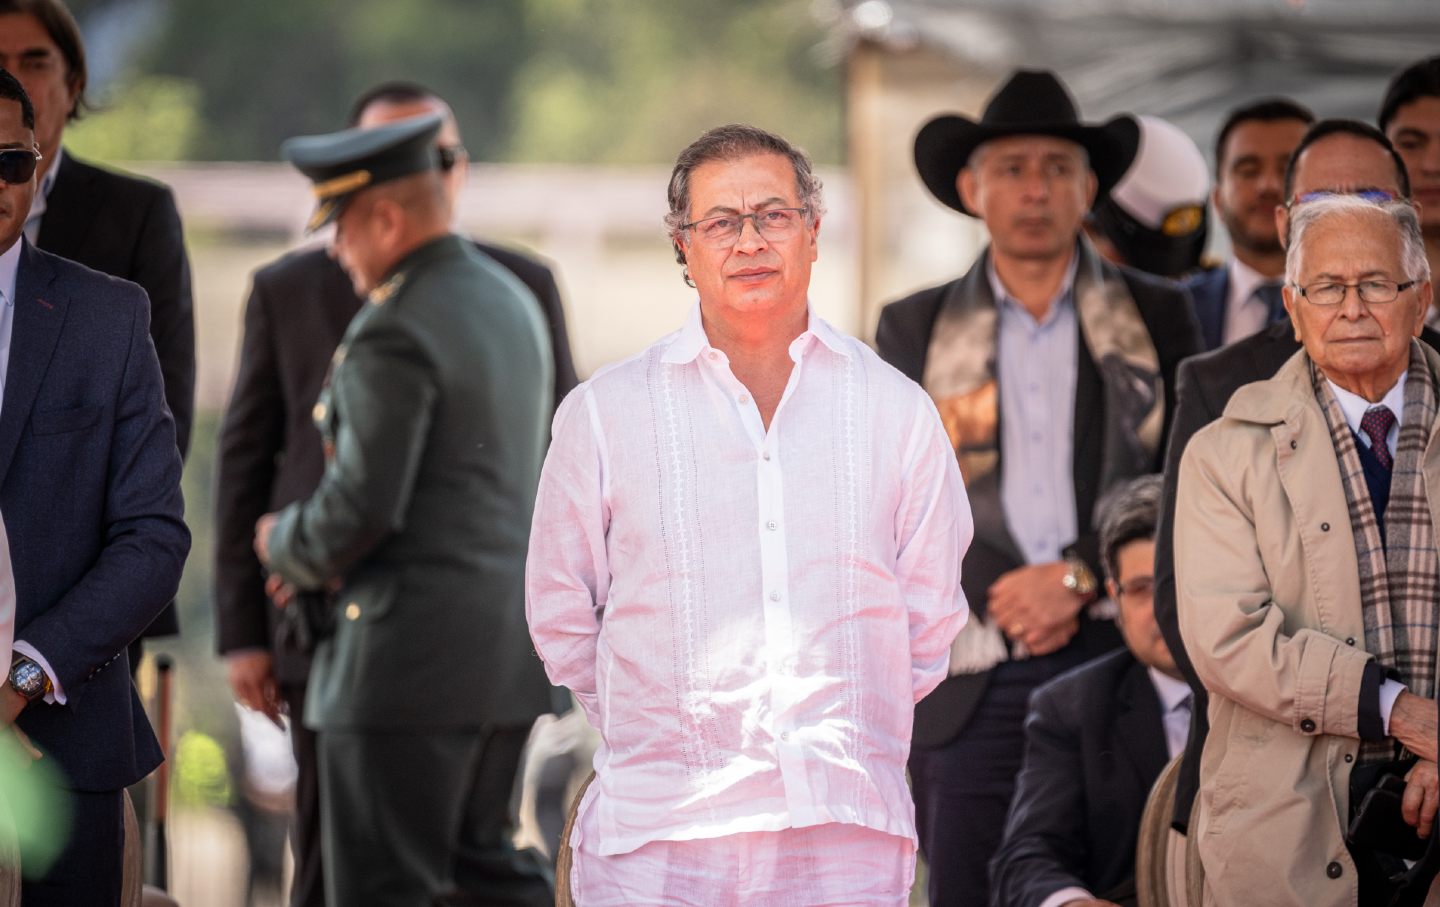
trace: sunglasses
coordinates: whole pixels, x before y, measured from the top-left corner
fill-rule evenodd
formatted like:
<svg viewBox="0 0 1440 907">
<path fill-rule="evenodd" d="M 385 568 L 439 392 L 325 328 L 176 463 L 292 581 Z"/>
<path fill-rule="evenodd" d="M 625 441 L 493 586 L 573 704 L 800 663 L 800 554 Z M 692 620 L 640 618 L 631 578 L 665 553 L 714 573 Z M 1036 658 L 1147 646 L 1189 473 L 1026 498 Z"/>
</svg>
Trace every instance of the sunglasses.
<svg viewBox="0 0 1440 907">
<path fill-rule="evenodd" d="M 0 181 L 9 184 L 17 184 L 29 182 L 34 175 L 41 156 L 37 151 L 22 149 L 0 150 Z"/>
</svg>

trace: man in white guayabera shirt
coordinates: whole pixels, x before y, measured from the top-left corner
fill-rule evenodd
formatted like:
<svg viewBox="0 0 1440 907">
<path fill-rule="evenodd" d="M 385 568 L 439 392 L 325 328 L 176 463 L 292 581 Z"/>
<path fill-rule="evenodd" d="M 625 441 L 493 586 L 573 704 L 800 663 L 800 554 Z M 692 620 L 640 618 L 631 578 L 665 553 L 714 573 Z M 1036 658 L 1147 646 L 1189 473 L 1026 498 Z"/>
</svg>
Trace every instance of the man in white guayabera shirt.
<svg viewBox="0 0 1440 907">
<path fill-rule="evenodd" d="M 960 585 L 960 564 L 972 534 L 972 519 L 955 457 L 929 396 L 859 343 L 816 317 L 806 296 L 823 209 L 820 186 L 804 153 L 762 129 L 733 125 L 710 130 L 681 153 L 670 180 L 667 225 L 686 280 L 700 295 L 683 327 L 629 360 L 604 368 L 563 401 L 541 480 L 527 567 L 527 612 L 533 639 L 553 681 L 572 688 L 603 739 L 572 836 L 571 892 L 583 905 L 903 905 L 913 882 L 915 846 L 913 804 L 904 780 L 914 704 L 945 677 L 949 645 L 969 614 Z"/>
</svg>

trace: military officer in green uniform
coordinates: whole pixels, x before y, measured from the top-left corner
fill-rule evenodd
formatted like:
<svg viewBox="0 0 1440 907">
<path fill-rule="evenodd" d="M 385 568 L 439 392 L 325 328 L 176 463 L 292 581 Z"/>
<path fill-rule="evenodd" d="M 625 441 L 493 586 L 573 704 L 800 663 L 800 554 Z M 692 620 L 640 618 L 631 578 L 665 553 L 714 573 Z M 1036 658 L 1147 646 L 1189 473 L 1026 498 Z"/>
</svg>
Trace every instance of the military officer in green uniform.
<svg viewBox="0 0 1440 907">
<path fill-rule="evenodd" d="M 452 232 L 435 149 L 438 115 L 375 128 L 291 139 L 283 154 L 314 183 L 318 206 L 309 228 L 336 223 L 331 249 L 368 303 L 349 326 L 314 414 L 324 437 L 328 465 L 313 496 L 260 519 L 256 529 L 256 551 L 271 573 L 268 589 L 278 602 L 291 600 L 296 590 L 333 590 L 332 628 L 317 646 L 303 721 L 318 732 L 322 840 L 330 905 L 549 904 L 553 883 L 537 854 L 513 848 L 511 794 L 524 742 L 533 719 L 550 708 L 549 686 L 527 635 L 523 602 L 524 562 L 551 401 L 553 370 L 547 332 L 525 287 Z"/>
</svg>

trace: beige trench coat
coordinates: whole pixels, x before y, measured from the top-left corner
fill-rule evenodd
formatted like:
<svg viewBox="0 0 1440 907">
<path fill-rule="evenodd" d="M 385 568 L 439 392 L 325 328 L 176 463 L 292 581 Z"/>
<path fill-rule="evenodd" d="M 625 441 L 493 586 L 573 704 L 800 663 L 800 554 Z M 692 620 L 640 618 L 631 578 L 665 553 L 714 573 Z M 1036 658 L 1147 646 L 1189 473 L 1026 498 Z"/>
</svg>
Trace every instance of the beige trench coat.
<svg viewBox="0 0 1440 907">
<path fill-rule="evenodd" d="M 1221 419 L 1196 434 L 1183 455 L 1178 489 L 1175 542 L 1179 621 L 1186 648 L 1210 695 L 1210 728 L 1201 763 L 1201 786 L 1191 826 L 1206 873 L 1207 895 L 1221 905 L 1356 905 L 1358 875 L 1343 840 L 1350 772 L 1358 752 L 1357 719 L 1362 670 L 1367 661 L 1355 547 L 1338 463 L 1322 410 L 1314 396 L 1304 352 L 1290 358 L 1273 379 L 1244 386 L 1232 397 Z M 1432 430 L 1423 462 L 1433 520 L 1440 523 L 1440 452 Z M 1424 347 L 1431 369 L 1440 374 L 1440 356 Z M 1426 902 L 1440 903 L 1439 885 Z"/>
</svg>

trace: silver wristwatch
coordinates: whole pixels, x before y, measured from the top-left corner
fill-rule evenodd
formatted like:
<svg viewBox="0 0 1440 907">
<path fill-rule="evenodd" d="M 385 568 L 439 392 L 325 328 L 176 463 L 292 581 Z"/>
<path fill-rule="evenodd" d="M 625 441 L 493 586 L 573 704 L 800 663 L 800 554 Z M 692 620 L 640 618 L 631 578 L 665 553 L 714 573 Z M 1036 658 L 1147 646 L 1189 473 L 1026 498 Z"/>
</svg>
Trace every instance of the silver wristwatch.
<svg viewBox="0 0 1440 907">
<path fill-rule="evenodd" d="M 12 664 L 8 677 L 8 682 L 13 689 L 28 701 L 32 701 L 46 694 L 53 688 L 49 678 L 37 663 L 24 655 L 17 655 Z"/>
</svg>

